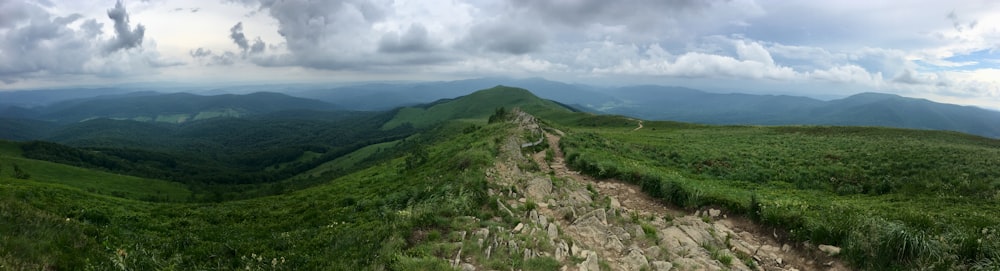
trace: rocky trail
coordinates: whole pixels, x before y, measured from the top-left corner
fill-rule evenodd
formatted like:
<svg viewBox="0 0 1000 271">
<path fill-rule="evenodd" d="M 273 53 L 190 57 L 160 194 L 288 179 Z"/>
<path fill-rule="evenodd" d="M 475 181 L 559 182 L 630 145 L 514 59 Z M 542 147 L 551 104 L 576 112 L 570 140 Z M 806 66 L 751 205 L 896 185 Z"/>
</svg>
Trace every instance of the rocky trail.
<svg viewBox="0 0 1000 271">
<path fill-rule="evenodd" d="M 476 230 L 471 237 L 487 258 L 504 254 L 520 256 L 524 259 L 550 257 L 561 264 L 560 270 L 849 270 L 840 262 L 808 244 L 782 244 L 776 237 L 745 219 L 727 216 L 723 211 L 709 208 L 692 212 L 665 205 L 641 192 L 638 186 L 614 180 L 595 180 L 567 168 L 559 144 L 562 132 L 554 129 L 542 130 L 532 116 L 516 110 L 518 128 L 543 134 L 551 151 L 547 154 L 545 150 L 529 154 L 522 153 L 523 140 L 513 135 L 504 143 L 494 168 L 487 171 L 487 178 L 501 189 L 490 189 L 490 195 L 497 197 L 497 208 L 521 221 L 513 228 L 489 227 Z M 474 263 L 476 259 L 463 259 L 457 255 L 452 264 L 465 270 L 488 270 L 496 268 Z M 835 248 L 825 247 L 831 254 Z"/>
</svg>

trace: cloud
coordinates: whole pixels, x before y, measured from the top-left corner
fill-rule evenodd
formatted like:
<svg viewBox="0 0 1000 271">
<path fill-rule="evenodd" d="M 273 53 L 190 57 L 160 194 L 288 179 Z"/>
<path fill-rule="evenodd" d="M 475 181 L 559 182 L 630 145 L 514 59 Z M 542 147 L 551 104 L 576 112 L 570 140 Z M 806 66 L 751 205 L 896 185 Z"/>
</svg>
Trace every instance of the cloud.
<svg viewBox="0 0 1000 271">
<path fill-rule="evenodd" d="M 247 51 L 250 46 L 248 41 L 243 32 L 242 22 L 239 22 L 230 29 L 230 37 L 237 46 L 243 51 Z"/>
<path fill-rule="evenodd" d="M 211 50 L 199 47 L 195 50 L 193 50 L 189 51 L 189 55 L 193 57 L 194 58 L 200 58 L 212 55 L 212 51 Z"/>
<path fill-rule="evenodd" d="M 239 57 L 234 53 L 230 51 L 227 51 L 223 53 L 218 55 L 211 55 L 211 63 L 214 65 L 233 65 Z"/>
<path fill-rule="evenodd" d="M 521 55 L 537 51 L 545 44 L 546 40 L 545 33 L 541 31 L 538 27 L 531 27 L 526 25 L 510 24 L 499 22 L 487 22 L 476 25 L 469 30 L 469 34 L 463 42 L 466 47 L 476 50 L 485 50 L 493 52 Z"/>
<path fill-rule="evenodd" d="M 105 47 L 105 52 L 112 52 L 117 50 L 133 48 L 142 45 L 144 34 L 145 36 L 145 26 L 138 23 L 134 29 L 130 29 L 130 24 L 129 15 L 124 5 L 121 0 L 118 0 L 114 8 L 108 10 L 107 13 L 108 17 L 114 21 L 114 28 L 116 35 Z"/>
<path fill-rule="evenodd" d="M 300 66 L 321 69 L 344 69 L 357 67 L 376 52 L 378 38 L 372 30 L 372 25 L 384 19 L 388 12 L 385 7 L 392 6 L 387 1 L 364 1 L 360 0 L 328 1 L 289 0 L 285 1 L 265 0 L 256 1 L 250 0 L 243 0 L 242 3 L 255 6 L 259 10 L 264 11 L 278 22 L 278 32 L 284 39 L 284 48 L 288 53 L 279 55 L 259 56 L 252 61 L 263 66 Z M 255 52 L 251 46 L 246 47 L 234 40 L 244 51 Z M 262 51 L 266 47 L 261 39 L 259 47 Z"/>
<path fill-rule="evenodd" d="M 237 45 L 241 52 L 241 58 L 245 58 L 249 55 L 259 54 L 265 51 L 267 47 L 265 42 L 258 36 L 251 45 L 250 41 L 246 37 L 243 31 L 243 22 L 239 22 L 230 28 L 230 39 Z M 224 54 L 211 58 L 218 61 L 213 61 L 214 64 L 223 65 L 232 65 L 235 61 L 235 57 Z M 234 56 L 235 56 L 235 53 L 230 53 Z"/>
<path fill-rule="evenodd" d="M 400 35 L 395 32 L 389 32 L 384 34 L 379 42 L 378 49 L 379 52 L 392 53 L 425 52 L 433 49 L 428 37 L 427 29 L 421 24 L 412 24 L 404 34 Z"/>
<path fill-rule="evenodd" d="M 264 51 L 266 49 L 266 45 L 260 37 L 257 37 L 254 42 L 250 47 L 249 53 L 252 54 L 260 53 Z"/>
<path fill-rule="evenodd" d="M 932 81 L 927 78 L 919 77 L 916 72 L 910 69 L 907 69 L 902 72 L 892 79 L 891 81 L 906 84 L 912 84 L 916 85 L 923 84 L 927 84 Z"/>
<path fill-rule="evenodd" d="M 78 75 L 92 75 L 109 77 L 151 73 L 155 73 L 157 68 L 181 65 L 180 61 L 168 60 L 158 53 L 154 42 L 145 48 L 140 47 L 145 32 L 143 27 L 138 27 L 133 30 L 129 29 L 127 12 L 121 2 L 116 3 L 115 8 L 108 10 L 108 18 L 114 22 L 115 35 L 105 37 L 102 29 L 104 25 L 95 19 L 86 19 L 83 15 L 74 13 L 62 16 L 53 15 L 44 7 L 25 1 L 0 1 L 0 13 L 4 14 L 0 20 L 0 81 L 9 84 L 28 79 L 53 80 L 61 76 Z"/>
</svg>

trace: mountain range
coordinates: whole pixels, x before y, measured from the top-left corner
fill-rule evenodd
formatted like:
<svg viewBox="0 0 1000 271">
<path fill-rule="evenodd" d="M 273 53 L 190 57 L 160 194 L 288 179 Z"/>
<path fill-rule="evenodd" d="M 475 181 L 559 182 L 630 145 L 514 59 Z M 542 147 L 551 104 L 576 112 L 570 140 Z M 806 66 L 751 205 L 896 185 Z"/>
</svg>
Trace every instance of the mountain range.
<svg viewBox="0 0 1000 271">
<path fill-rule="evenodd" d="M 714 93 L 689 88 L 646 85 L 642 86 L 606 87 L 564 83 L 537 78 L 518 79 L 506 78 L 480 78 L 467 80 L 407 83 L 367 83 L 335 87 L 313 86 L 269 86 L 247 87 L 255 91 L 272 89 L 283 93 L 259 92 L 247 94 L 216 94 L 221 91 L 240 92 L 240 88 L 215 88 L 204 91 L 201 95 L 186 93 L 161 93 L 147 86 L 137 93 L 118 88 L 0 92 L 0 119 L 11 129 L 22 129 L 21 135 L 42 133 L 36 131 L 54 123 L 68 123 L 97 118 L 129 119 L 142 121 L 179 122 L 217 117 L 239 117 L 290 110 L 325 110 L 383 111 L 406 106 L 425 104 L 470 94 L 475 90 L 504 85 L 527 89 L 542 98 L 566 105 L 576 110 L 602 114 L 616 114 L 651 120 L 667 120 L 708 124 L 876 126 L 955 131 L 1000 139 L 1000 112 L 975 107 L 954 105 L 881 93 L 864 93 L 829 101 L 800 96 L 733 93 Z M 10 131 L 0 131 L 0 136 L 12 139 L 24 137 L 12 137 Z M 36 103 L 27 102 L 31 97 L 38 98 Z"/>
</svg>

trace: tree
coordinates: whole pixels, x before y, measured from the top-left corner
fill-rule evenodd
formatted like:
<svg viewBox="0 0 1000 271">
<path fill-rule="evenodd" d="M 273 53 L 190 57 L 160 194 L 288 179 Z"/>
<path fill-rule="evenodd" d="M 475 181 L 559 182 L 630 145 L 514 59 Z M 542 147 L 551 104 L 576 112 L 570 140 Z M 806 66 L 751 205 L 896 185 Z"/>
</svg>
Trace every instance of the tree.
<svg viewBox="0 0 1000 271">
<path fill-rule="evenodd" d="M 496 109 L 494 114 L 489 117 L 488 122 L 489 123 L 493 123 L 503 121 L 505 121 L 509 119 L 509 114 L 505 109 L 504 107 L 499 107 L 501 108 Z"/>
<path fill-rule="evenodd" d="M 16 164 L 14 164 L 13 167 L 14 173 L 13 177 L 19 179 L 29 179 L 31 175 L 25 172 Z"/>
</svg>

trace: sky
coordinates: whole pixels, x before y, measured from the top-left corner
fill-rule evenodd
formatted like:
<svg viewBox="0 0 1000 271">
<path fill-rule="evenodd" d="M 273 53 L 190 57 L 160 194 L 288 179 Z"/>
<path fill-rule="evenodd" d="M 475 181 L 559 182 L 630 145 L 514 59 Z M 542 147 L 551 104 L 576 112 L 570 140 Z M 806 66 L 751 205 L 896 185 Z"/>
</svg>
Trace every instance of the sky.
<svg viewBox="0 0 1000 271">
<path fill-rule="evenodd" d="M 539 77 L 566 82 L 611 86 L 649 84 L 692 87 L 711 91 L 765 94 L 788 94 L 815 97 L 841 97 L 862 92 L 880 92 L 1000 110 L 1000 1 L 984 0 L 841 1 L 701 0 L 467 0 L 371 1 L 261 0 L 0 0 L 0 90 L 153 82 L 214 83 L 256 83 L 454 80 L 481 77 Z"/>
</svg>

